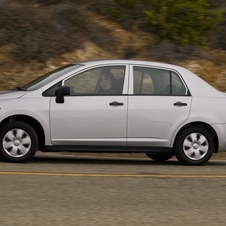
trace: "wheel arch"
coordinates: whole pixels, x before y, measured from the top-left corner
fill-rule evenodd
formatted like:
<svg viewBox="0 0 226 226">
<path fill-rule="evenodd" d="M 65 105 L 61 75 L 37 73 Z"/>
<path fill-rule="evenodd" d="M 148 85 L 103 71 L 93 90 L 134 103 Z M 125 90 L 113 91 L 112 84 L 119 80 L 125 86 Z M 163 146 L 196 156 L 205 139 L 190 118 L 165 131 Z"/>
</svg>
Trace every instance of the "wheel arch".
<svg viewBox="0 0 226 226">
<path fill-rule="evenodd" d="M 219 144 L 219 142 L 217 134 L 213 127 L 212 128 L 209 124 L 202 122 L 198 121 L 196 122 L 192 122 L 182 127 L 178 132 L 174 140 L 173 146 L 173 150 L 177 141 L 178 137 L 180 134 L 182 132 L 188 128 L 191 127 L 195 127 L 195 126 L 207 129 L 210 133 L 213 138 L 214 146 L 214 152 L 218 152 Z"/>
<path fill-rule="evenodd" d="M 24 115 L 14 115 L 6 118 L 0 123 L 0 128 L 1 128 L 9 122 L 13 121 L 17 121 L 24 122 L 31 126 L 35 131 L 38 138 L 38 146 L 39 150 L 43 150 L 45 146 L 45 136 L 43 128 L 41 124 L 35 119 L 30 116 Z"/>
</svg>

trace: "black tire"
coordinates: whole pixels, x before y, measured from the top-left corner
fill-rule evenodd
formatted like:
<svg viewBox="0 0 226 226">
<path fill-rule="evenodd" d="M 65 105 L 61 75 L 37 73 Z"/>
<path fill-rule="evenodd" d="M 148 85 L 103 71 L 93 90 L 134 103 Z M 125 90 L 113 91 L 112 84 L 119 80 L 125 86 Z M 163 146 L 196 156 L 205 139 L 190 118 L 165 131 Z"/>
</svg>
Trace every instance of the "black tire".
<svg viewBox="0 0 226 226">
<path fill-rule="evenodd" d="M 147 156 L 153 160 L 158 161 L 166 161 L 172 158 L 174 155 L 173 153 L 146 153 Z"/>
<path fill-rule="evenodd" d="M 188 165 L 201 165 L 207 162 L 211 157 L 214 151 L 214 143 L 210 133 L 208 130 L 202 127 L 191 127 L 181 132 L 176 140 L 175 145 L 175 154 L 180 163 Z"/>
<path fill-rule="evenodd" d="M 38 145 L 38 139 L 36 134 L 33 128 L 27 124 L 23 122 L 22 122 L 12 121 L 14 122 L 10 122 L 0 129 L 0 156 L 4 161 L 15 162 L 24 162 L 29 160 L 35 155 Z"/>
</svg>

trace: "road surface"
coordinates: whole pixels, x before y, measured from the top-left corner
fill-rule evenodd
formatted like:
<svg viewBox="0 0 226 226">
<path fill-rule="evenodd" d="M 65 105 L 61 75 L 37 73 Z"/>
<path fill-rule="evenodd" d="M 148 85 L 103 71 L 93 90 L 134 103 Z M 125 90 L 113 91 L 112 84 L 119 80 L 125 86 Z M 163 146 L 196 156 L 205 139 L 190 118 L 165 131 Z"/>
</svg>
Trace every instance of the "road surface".
<svg viewBox="0 0 226 226">
<path fill-rule="evenodd" d="M 1 202 L 0 209 L 0 225 L 77 225 L 88 226 L 122 225 L 127 226 L 160 225 L 226 225 L 226 161 L 212 160 L 202 166 L 181 166 L 176 159 L 161 163 L 157 163 L 145 157 L 141 158 L 130 158 L 130 156 L 121 158 L 113 157 L 91 157 L 68 154 L 39 154 L 28 163 L 16 164 L 0 162 L 0 177 L 1 189 L 0 198 Z"/>
</svg>

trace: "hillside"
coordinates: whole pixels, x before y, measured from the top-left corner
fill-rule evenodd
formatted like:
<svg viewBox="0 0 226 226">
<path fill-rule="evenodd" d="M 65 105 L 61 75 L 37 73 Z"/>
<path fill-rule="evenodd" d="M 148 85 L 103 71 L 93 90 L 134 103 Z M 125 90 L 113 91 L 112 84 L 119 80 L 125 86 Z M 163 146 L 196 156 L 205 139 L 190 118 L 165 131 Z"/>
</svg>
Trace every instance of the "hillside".
<svg viewBox="0 0 226 226">
<path fill-rule="evenodd" d="M 97 6 L 91 1 L 66 1 L 61 0 L 55 1 L 41 1 L 35 0 L 27 1 L 5 0 L 0 2 L 0 26 L 1 30 L 0 35 L 0 90 L 13 88 L 22 85 L 46 72 L 68 63 L 85 60 L 102 59 L 133 59 L 155 61 L 169 62 L 186 67 L 197 74 L 218 89 L 226 92 L 226 52 L 221 48 L 207 48 L 203 49 L 193 46 L 183 46 L 175 44 L 170 41 L 166 41 L 156 44 L 152 44 L 150 35 L 136 27 L 126 28 L 120 24 L 111 20 L 107 17 L 96 10 Z"/>
</svg>

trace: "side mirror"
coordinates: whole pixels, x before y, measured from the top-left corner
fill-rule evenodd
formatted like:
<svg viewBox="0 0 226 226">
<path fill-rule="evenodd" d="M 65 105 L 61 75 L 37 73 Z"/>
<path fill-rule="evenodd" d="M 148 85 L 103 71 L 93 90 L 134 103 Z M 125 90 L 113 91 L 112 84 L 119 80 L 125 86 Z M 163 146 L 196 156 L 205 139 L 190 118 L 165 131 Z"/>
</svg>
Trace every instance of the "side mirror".
<svg viewBox="0 0 226 226">
<path fill-rule="evenodd" d="M 70 87 L 68 86 L 60 86 L 56 91 L 56 103 L 64 103 L 64 96 L 66 96 L 70 95 Z"/>
</svg>

